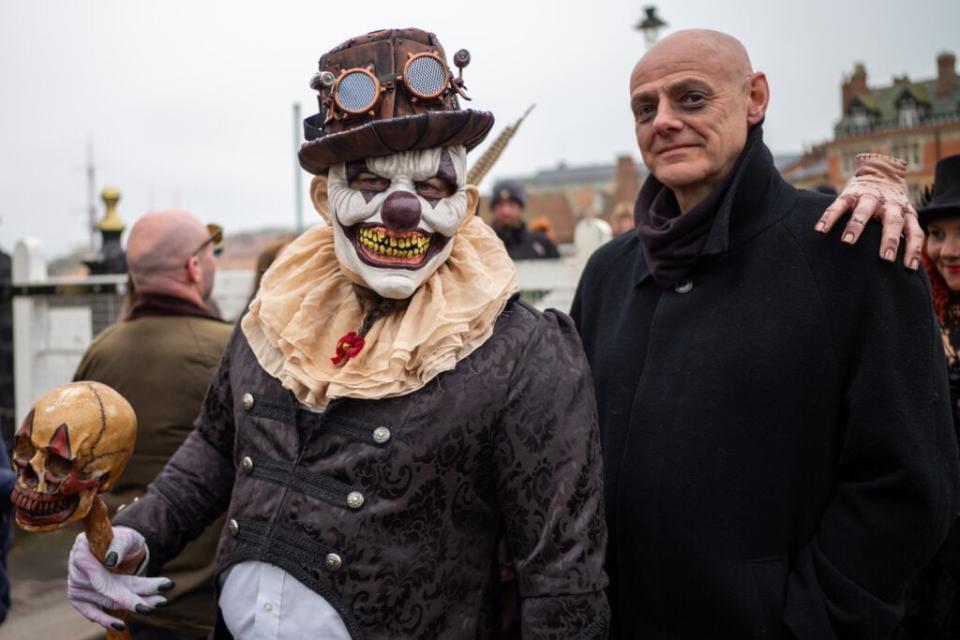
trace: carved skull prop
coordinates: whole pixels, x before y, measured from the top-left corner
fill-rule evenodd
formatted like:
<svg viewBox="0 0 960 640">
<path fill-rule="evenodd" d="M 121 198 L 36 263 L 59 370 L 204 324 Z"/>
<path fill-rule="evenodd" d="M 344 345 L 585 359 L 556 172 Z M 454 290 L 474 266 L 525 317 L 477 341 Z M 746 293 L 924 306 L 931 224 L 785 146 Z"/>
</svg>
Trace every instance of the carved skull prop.
<svg viewBox="0 0 960 640">
<path fill-rule="evenodd" d="M 13 462 L 18 479 L 12 496 L 18 525 L 27 531 L 49 531 L 86 517 L 97 493 L 109 490 L 121 474 L 134 447 L 137 423 L 133 409 L 121 395 L 108 386 L 94 382 L 78 382 L 59 387 L 47 393 L 36 402 L 16 433 Z"/>
</svg>

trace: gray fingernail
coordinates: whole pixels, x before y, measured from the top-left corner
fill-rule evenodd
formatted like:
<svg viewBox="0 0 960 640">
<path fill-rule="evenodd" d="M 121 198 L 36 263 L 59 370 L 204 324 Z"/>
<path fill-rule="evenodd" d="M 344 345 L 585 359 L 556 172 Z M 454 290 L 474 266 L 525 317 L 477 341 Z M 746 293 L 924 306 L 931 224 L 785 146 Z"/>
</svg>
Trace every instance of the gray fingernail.
<svg viewBox="0 0 960 640">
<path fill-rule="evenodd" d="M 854 235 L 852 232 L 848 232 L 843 235 L 842 241 L 849 244 L 852 244 L 854 240 Z"/>
<path fill-rule="evenodd" d="M 163 591 L 167 591 L 175 587 L 175 583 L 169 579 L 162 583 L 158 586 L 158 590 Z"/>
<path fill-rule="evenodd" d="M 153 607 L 163 607 L 169 604 L 168 600 L 165 599 L 154 603 Z"/>
<path fill-rule="evenodd" d="M 105 558 L 104 563 L 108 568 L 112 568 L 116 566 L 118 561 L 118 555 L 116 552 L 110 551 Z"/>
<path fill-rule="evenodd" d="M 888 261 L 893 261 L 895 257 L 895 251 L 892 249 L 887 249 L 884 253 L 884 259 Z"/>
<path fill-rule="evenodd" d="M 151 614 L 154 608 L 144 604 L 139 603 L 135 605 L 135 609 L 138 613 L 143 614 Z"/>
<path fill-rule="evenodd" d="M 122 631 L 126 628 L 124 623 L 122 622 L 114 622 L 110 624 L 112 628 L 118 631 Z"/>
</svg>

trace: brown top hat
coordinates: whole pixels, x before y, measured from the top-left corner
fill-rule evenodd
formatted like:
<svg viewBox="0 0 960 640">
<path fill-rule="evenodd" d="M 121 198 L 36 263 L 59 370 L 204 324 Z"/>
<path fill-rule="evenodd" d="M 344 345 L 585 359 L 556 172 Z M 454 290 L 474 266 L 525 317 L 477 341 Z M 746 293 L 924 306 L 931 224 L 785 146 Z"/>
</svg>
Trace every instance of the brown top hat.
<svg viewBox="0 0 960 640">
<path fill-rule="evenodd" d="M 927 189 L 921 199 L 921 203 L 917 210 L 920 224 L 925 229 L 928 223 L 934 219 L 947 216 L 960 216 L 960 155 L 954 155 L 942 159 L 937 162 L 935 169 L 935 177 L 932 191 Z"/>
<path fill-rule="evenodd" d="M 306 142 L 300 147 L 299 158 L 302 168 L 314 174 L 324 174 L 331 165 L 370 157 L 385 156 L 404 151 L 462 144 L 471 149 L 480 143 L 491 129 L 494 118 L 490 112 L 460 109 L 457 95 L 466 98 L 462 77 L 454 77 L 446 61 L 444 50 L 434 34 L 413 28 L 375 31 L 346 41 L 319 58 L 319 72 L 312 78 L 311 87 L 319 91 L 319 113 L 306 119 L 304 125 Z M 460 70 L 469 62 L 469 53 L 461 49 L 454 58 Z"/>
</svg>

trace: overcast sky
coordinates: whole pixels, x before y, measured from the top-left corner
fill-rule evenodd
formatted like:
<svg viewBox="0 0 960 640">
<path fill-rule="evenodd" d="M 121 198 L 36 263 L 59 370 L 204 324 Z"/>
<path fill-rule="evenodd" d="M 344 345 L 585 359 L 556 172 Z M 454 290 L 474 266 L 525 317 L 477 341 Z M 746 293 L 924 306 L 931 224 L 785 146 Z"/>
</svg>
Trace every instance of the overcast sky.
<svg viewBox="0 0 960 640">
<path fill-rule="evenodd" d="M 636 153 L 627 96 L 628 74 L 643 49 L 643 37 L 632 28 L 643 12 L 641 3 L 599 0 L 443 2 L 361 1 L 216 2 L 211 0 L 0 0 L 0 246 L 10 252 L 18 239 L 29 234 L 43 240 L 48 258 L 86 242 L 86 140 L 93 139 L 98 189 L 115 184 L 124 194 L 118 210 L 128 224 L 153 207 L 180 206 L 232 230 L 295 224 L 292 104 L 300 103 L 306 116 L 316 111 L 315 93 L 307 87 L 321 54 L 346 38 L 379 28 L 417 26 L 437 33 L 449 56 L 466 47 L 473 57 L 464 75 L 474 107 L 493 111 L 498 120 L 488 141 L 534 102 L 538 105 L 481 188 L 498 176 L 523 174 L 558 164 L 610 163 L 617 154 Z M 956 0 L 773 1 L 661 0 L 657 8 L 671 30 L 700 27 L 722 30 L 744 41 L 756 69 L 767 72 L 773 94 L 766 124 L 766 142 L 776 152 L 794 152 L 829 137 L 839 113 L 839 84 L 857 60 L 866 63 L 870 85 L 887 84 L 894 73 L 927 79 L 936 75 L 935 56 L 944 49 L 960 53 L 960 3 Z M 315 215 L 307 201 L 305 219 L 311 224 Z"/>
</svg>

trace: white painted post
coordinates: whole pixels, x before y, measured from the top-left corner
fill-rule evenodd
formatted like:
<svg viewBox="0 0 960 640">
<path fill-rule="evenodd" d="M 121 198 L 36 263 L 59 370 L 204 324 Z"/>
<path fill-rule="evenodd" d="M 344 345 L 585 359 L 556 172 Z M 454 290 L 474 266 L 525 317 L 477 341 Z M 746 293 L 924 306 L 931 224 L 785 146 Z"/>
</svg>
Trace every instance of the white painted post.
<svg viewBox="0 0 960 640">
<path fill-rule="evenodd" d="M 33 402 L 33 347 L 35 330 L 34 323 L 35 301 L 26 296 L 17 296 L 13 300 L 14 364 L 15 394 L 15 422 L 19 422 Z M 41 240 L 28 236 L 16 243 L 12 263 L 12 280 L 14 285 L 32 284 L 45 281 L 48 277 Z"/>
<path fill-rule="evenodd" d="M 586 217 L 579 221 L 576 226 L 574 232 L 575 256 L 577 279 L 582 271 L 593 252 L 612 238 L 612 230 L 608 223 L 598 218 Z"/>
</svg>

